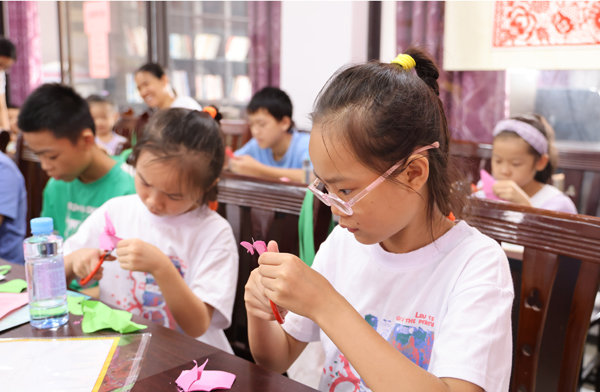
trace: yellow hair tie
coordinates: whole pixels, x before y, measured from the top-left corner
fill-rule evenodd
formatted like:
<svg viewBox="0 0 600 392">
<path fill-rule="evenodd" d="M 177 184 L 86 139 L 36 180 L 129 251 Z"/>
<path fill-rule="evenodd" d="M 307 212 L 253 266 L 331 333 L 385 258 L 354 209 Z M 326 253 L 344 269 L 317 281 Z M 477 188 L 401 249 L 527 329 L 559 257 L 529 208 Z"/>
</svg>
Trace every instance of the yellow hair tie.
<svg viewBox="0 0 600 392">
<path fill-rule="evenodd" d="M 416 62 L 415 61 L 410 55 L 406 54 L 399 54 L 395 59 L 390 62 L 393 63 L 400 65 L 403 69 L 408 70 L 410 70 L 416 66 Z"/>
</svg>

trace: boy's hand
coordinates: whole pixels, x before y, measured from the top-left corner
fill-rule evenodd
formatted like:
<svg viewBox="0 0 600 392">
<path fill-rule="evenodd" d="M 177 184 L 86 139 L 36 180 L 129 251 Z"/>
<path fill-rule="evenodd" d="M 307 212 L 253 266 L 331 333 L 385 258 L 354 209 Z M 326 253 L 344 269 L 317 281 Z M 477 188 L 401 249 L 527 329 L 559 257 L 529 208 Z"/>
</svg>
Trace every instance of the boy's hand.
<svg viewBox="0 0 600 392">
<path fill-rule="evenodd" d="M 245 287 L 244 297 L 247 314 L 254 317 L 269 321 L 273 321 L 276 320 L 270 305 L 269 299 L 265 296 L 265 289 L 261 282 L 261 276 L 259 273 L 258 269 L 254 269 L 251 273 L 248 281 Z M 281 317 L 285 317 L 283 313 Z"/>
<path fill-rule="evenodd" d="M 320 274 L 306 265 L 297 256 L 277 252 L 277 243 L 270 240 L 269 251 L 262 254 L 259 259 L 258 273 L 260 277 L 260 282 L 264 288 L 264 294 L 276 304 L 295 313 L 309 318 L 313 320 L 325 309 L 323 305 L 337 294 L 332 285 Z"/>
<path fill-rule="evenodd" d="M 84 248 L 71 253 L 65 257 L 65 264 L 67 276 L 70 275 L 68 271 L 72 270 L 73 274 L 80 278 L 84 278 L 88 276 L 97 265 L 101 256 L 104 252 L 98 249 Z M 93 277 L 94 280 L 99 280 L 102 276 L 103 268 L 102 266 Z"/>
<path fill-rule="evenodd" d="M 169 258 L 156 247 L 139 239 L 133 239 L 119 240 L 116 250 L 116 253 L 120 267 L 126 270 L 146 272 L 150 273 L 154 275 L 159 269 L 166 265 L 172 265 Z"/>
<path fill-rule="evenodd" d="M 243 155 L 233 158 L 229 159 L 229 166 L 234 173 L 245 175 L 256 176 L 261 176 L 261 169 L 263 165 L 249 155 Z"/>
<path fill-rule="evenodd" d="M 492 188 L 495 195 L 504 200 L 514 203 L 527 206 L 531 206 L 530 198 L 528 196 L 513 180 L 500 180 L 495 183 Z"/>
</svg>

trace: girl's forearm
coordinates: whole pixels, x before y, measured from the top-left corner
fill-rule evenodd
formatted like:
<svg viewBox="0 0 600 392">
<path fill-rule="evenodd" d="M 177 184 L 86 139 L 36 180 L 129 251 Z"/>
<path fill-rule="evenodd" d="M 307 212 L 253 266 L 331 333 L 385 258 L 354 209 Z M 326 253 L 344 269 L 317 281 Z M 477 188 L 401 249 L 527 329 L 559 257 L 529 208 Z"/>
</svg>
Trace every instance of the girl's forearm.
<svg viewBox="0 0 600 392">
<path fill-rule="evenodd" d="M 306 346 L 307 343 L 299 342 L 288 335 L 276 321 L 269 321 L 248 315 L 248 332 L 250 348 L 253 357 L 257 364 L 279 373 L 284 373 L 291 365 Z"/>
<path fill-rule="evenodd" d="M 169 260 L 169 263 L 165 263 L 163 267 L 154 273 L 153 275 L 176 322 L 183 331 L 190 336 L 194 337 L 198 337 L 204 334 L 209 327 L 213 316 L 214 308 L 207 304 L 197 297 L 187 285 L 173 264 Z"/>
<path fill-rule="evenodd" d="M 363 318 L 341 295 L 337 294 L 337 298 L 332 301 L 323 301 L 325 308 L 319 311 L 314 320 L 340 350 L 364 380 L 373 392 L 385 391 L 441 391 L 446 392 L 450 391 L 447 385 L 441 380 L 412 362 L 379 335 Z"/>
</svg>

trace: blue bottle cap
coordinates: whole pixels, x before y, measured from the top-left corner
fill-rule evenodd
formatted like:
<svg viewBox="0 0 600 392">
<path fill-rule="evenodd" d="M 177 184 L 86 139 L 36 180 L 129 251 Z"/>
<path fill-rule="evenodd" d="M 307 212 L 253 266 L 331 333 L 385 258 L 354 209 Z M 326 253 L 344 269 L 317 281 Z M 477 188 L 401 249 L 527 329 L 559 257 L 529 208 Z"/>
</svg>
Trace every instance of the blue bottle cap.
<svg viewBox="0 0 600 392">
<path fill-rule="evenodd" d="M 33 235 L 48 234 L 53 233 L 53 218 L 35 218 L 30 221 L 31 231 Z"/>
</svg>

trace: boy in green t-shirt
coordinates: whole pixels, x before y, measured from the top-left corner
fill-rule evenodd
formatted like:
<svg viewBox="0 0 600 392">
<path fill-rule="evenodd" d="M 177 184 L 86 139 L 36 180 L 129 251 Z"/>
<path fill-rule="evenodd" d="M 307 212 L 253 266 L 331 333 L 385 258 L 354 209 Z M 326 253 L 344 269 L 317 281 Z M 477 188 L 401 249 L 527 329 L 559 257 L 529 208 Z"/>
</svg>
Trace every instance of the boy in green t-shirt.
<svg viewBox="0 0 600 392">
<path fill-rule="evenodd" d="M 97 208 L 111 198 L 135 193 L 133 177 L 122 168 L 126 164 L 113 159 L 95 144 L 95 125 L 86 101 L 71 88 L 57 84 L 44 84 L 34 91 L 26 100 L 21 109 L 18 119 L 18 126 L 24 133 L 24 138 L 28 145 L 39 158 L 43 169 L 51 178 L 44 189 L 43 198 L 42 217 L 53 217 L 55 229 L 66 239 L 76 232 L 80 224 Z"/>
</svg>

